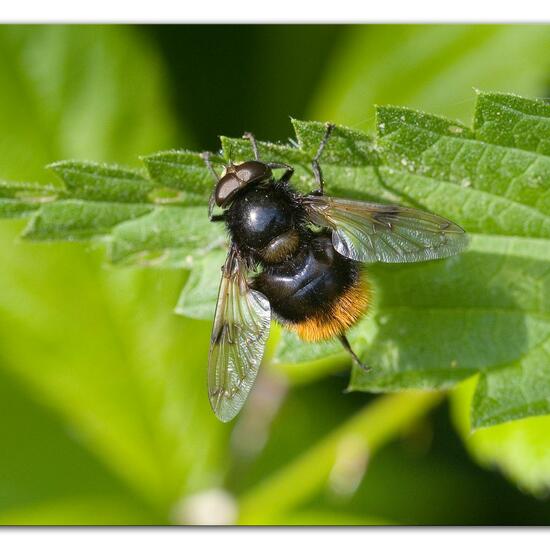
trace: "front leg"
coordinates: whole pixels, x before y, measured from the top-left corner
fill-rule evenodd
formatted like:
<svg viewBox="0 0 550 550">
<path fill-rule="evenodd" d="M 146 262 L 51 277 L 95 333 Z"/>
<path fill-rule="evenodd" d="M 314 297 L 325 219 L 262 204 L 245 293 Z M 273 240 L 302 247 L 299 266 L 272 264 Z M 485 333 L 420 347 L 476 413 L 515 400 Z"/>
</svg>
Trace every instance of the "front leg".
<svg viewBox="0 0 550 550">
<path fill-rule="evenodd" d="M 294 172 L 294 168 L 287 164 L 283 163 L 273 162 L 265 163 L 272 169 L 286 169 L 279 181 L 283 183 L 288 183 L 292 176 Z M 245 132 L 242 138 L 248 139 L 251 144 L 255 158 L 255 160 L 260 161 L 259 149 L 257 141 L 254 135 L 250 132 Z"/>
<path fill-rule="evenodd" d="M 326 123 L 325 128 L 325 133 L 322 139 L 318 149 L 312 161 L 312 168 L 315 180 L 317 184 L 318 188 L 312 192 L 312 195 L 322 196 L 324 193 L 324 180 L 321 168 L 319 162 L 319 160 L 328 141 L 331 135 L 334 128 L 334 124 L 330 123 Z"/>
<path fill-rule="evenodd" d="M 214 197 L 214 193 L 213 192 L 210 196 L 209 200 L 208 211 L 209 220 L 212 222 L 216 222 L 225 221 L 225 211 L 220 214 L 213 214 L 213 212 L 215 205 Z"/>
<path fill-rule="evenodd" d="M 288 183 L 292 177 L 294 173 L 294 168 L 286 163 L 280 163 L 272 162 L 266 164 L 272 169 L 285 169 L 285 171 L 279 180 L 280 182 L 284 183 Z"/>
</svg>

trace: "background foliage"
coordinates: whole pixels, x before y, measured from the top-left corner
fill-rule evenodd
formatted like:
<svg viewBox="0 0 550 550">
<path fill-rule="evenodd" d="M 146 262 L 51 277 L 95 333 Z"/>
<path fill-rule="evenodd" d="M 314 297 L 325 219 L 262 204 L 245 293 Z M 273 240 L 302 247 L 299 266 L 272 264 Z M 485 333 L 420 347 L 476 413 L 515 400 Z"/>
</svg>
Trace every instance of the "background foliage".
<svg viewBox="0 0 550 550">
<path fill-rule="evenodd" d="M 0 408 L 0 523 L 175 523 L 230 520 L 237 501 L 242 523 L 549 523 L 550 505 L 544 497 L 550 478 L 549 421 L 542 415 L 471 432 L 469 413 L 476 380 L 470 379 L 451 393 L 451 419 L 440 394 L 401 394 L 377 400 L 366 393 L 343 394 L 349 365 L 341 356 L 299 368 L 282 361 L 264 370 L 253 398 L 236 425 L 222 426 L 210 413 L 205 390 L 205 365 L 210 324 L 172 315 L 186 273 L 168 269 L 146 270 L 107 267 L 102 248 L 74 243 L 28 243 L 15 238 L 24 225 L 17 219 L 0 224 Z M 374 130 L 373 104 L 394 103 L 455 118 L 476 129 L 482 142 L 494 143 L 489 116 L 472 123 L 474 88 L 545 97 L 550 79 L 550 28 L 533 26 L 223 27 L 1 27 L 0 121 L 6 130 L 0 140 L 0 178 L 28 182 L 16 196 L 34 196 L 33 182 L 55 184 L 47 193 L 59 193 L 54 175 L 42 166 L 66 157 L 137 165 L 138 156 L 172 148 L 218 149 L 217 135 L 239 135 L 247 128 L 262 138 L 285 139 L 293 134 L 287 116 L 333 121 L 361 130 Z M 140 171 L 108 173 L 92 166 L 89 178 L 117 177 L 123 190 L 136 189 L 122 199 L 130 210 L 143 190 Z M 109 250 L 122 263 L 140 250 L 127 249 L 140 228 L 130 225 Z M 415 274 L 402 267 L 392 275 L 405 300 L 413 291 Z M 378 118 L 399 154 L 399 135 L 391 134 L 392 117 L 407 113 L 383 109 Z M 515 370 L 497 373 L 492 392 L 514 383 Z M 466 270 L 491 276 L 491 263 L 477 260 Z M 518 351 L 506 334 L 512 325 L 505 319 L 497 340 Z M 74 166 L 66 162 L 52 168 L 68 182 Z M 526 265 L 514 257 L 513 245 L 500 252 L 509 264 Z M 152 155 L 145 159 L 150 172 L 168 159 Z M 481 241 L 474 253 L 494 252 L 495 242 Z M 101 211 L 90 213 L 96 232 L 103 231 Z M 60 212 L 32 227 L 37 237 Z M 410 319 L 395 318 L 389 327 L 412 327 Z M 433 210 L 455 217 L 442 199 Z M 490 412 L 483 411 L 476 425 L 491 425 Z M 0 193 L 2 208 L 11 208 L 10 195 Z M 529 383 L 545 400 L 545 384 Z M 68 227 L 72 237 L 82 237 L 82 227 Z M 428 347 L 423 359 L 440 362 Z M 454 169 L 467 178 L 468 162 Z M 528 151 L 530 143 L 505 143 Z M 202 305 L 180 302 L 179 310 Z M 541 258 L 533 242 L 533 261 Z M 437 279 L 437 272 L 417 276 Z M 544 118 L 538 122 L 544 137 Z M 86 185 L 76 192 L 86 196 Z"/>
</svg>

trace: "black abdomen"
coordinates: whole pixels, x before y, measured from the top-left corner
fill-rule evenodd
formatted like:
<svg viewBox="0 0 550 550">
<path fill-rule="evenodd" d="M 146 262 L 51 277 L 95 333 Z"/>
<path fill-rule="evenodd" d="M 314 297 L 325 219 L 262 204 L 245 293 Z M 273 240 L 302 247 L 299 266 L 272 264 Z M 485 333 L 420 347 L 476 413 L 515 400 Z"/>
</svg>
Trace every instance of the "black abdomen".
<svg viewBox="0 0 550 550">
<path fill-rule="evenodd" d="M 340 296 L 358 280 L 359 274 L 357 263 L 340 255 L 334 250 L 330 236 L 326 234 L 318 235 L 310 234 L 305 237 L 299 252 L 291 260 L 269 267 L 254 279 L 253 287 L 265 295 L 268 299 L 275 314 L 283 321 L 298 323 L 318 314 L 324 309 L 328 310 Z"/>
</svg>

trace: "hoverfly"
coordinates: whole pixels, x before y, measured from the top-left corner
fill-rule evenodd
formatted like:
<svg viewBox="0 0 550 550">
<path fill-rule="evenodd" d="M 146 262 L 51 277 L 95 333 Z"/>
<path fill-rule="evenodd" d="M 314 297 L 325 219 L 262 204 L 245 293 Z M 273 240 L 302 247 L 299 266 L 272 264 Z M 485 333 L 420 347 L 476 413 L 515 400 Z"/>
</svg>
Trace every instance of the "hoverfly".
<svg viewBox="0 0 550 550">
<path fill-rule="evenodd" d="M 318 188 L 306 196 L 299 193 L 289 184 L 295 169 L 285 163 L 261 162 L 256 140 L 250 132 L 244 135 L 251 143 L 255 158 L 240 164 L 230 163 L 219 178 L 205 152 L 203 157 L 216 182 L 209 204 L 210 221 L 225 223 L 231 239 L 229 251 L 222 272 L 209 352 L 208 383 L 210 403 L 217 417 L 226 423 L 237 415 L 252 387 L 263 356 L 272 318 L 307 341 L 338 338 L 355 363 L 364 370 L 368 369 L 351 348 L 345 334 L 367 311 L 369 304 L 368 284 L 360 264 L 376 262 L 405 263 L 443 258 L 459 253 L 467 245 L 467 237 L 463 229 L 453 222 L 433 214 L 410 208 L 332 197 L 324 194 L 324 180 L 319 161 L 334 126 L 327 123 L 324 136 L 312 161 L 312 169 Z M 277 180 L 272 173 L 277 169 L 283 169 L 282 176 Z M 213 215 L 214 205 L 224 210 L 221 214 Z M 251 271 L 260 269 L 250 278 Z"/>
</svg>

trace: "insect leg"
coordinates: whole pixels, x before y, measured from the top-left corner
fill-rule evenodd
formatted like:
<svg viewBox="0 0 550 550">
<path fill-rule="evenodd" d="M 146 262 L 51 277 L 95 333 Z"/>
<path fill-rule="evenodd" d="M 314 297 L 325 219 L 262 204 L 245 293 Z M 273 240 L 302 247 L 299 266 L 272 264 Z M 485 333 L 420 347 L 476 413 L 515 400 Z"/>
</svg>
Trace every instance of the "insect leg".
<svg viewBox="0 0 550 550">
<path fill-rule="evenodd" d="M 363 363 L 352 349 L 350 344 L 345 334 L 339 335 L 339 339 L 342 344 L 344 348 L 351 356 L 355 364 L 363 370 L 363 371 L 368 372 L 372 369 Z"/>
<path fill-rule="evenodd" d="M 281 182 L 287 183 L 291 178 L 294 172 L 294 168 L 287 164 L 283 163 L 277 163 L 274 162 L 266 164 L 271 168 L 284 168 L 285 170 L 284 174 L 280 179 Z M 259 151 L 256 139 L 254 135 L 250 132 L 245 132 L 242 138 L 248 139 L 251 143 L 255 157 L 255 160 L 259 160 Z"/>
<path fill-rule="evenodd" d="M 266 164 L 272 169 L 285 169 L 285 171 L 279 180 L 281 182 L 286 183 L 290 180 L 294 173 L 294 168 L 287 164 L 283 163 L 271 162 Z"/>
<path fill-rule="evenodd" d="M 250 132 L 246 132 L 243 134 L 243 138 L 248 139 L 250 142 L 254 153 L 255 159 L 255 160 L 259 160 L 259 152 L 257 142 L 255 136 Z"/>
<path fill-rule="evenodd" d="M 321 168 L 319 162 L 319 160 L 328 141 L 334 128 L 334 124 L 330 123 L 326 123 L 325 128 L 325 133 L 321 141 L 318 149 L 312 161 L 312 168 L 315 179 L 318 186 L 318 189 L 313 192 L 314 195 L 324 195 L 324 181 Z"/>
</svg>

